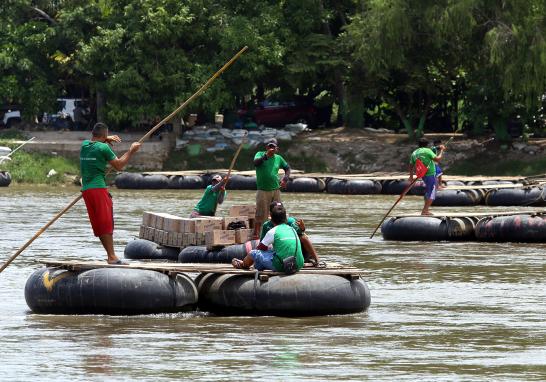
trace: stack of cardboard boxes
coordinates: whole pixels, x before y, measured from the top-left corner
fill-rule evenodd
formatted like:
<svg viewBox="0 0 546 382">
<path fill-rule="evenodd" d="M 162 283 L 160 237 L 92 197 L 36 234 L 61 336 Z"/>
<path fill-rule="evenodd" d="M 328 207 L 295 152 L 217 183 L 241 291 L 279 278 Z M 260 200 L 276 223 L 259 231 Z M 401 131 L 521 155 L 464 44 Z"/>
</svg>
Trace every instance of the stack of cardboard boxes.
<svg viewBox="0 0 546 382">
<path fill-rule="evenodd" d="M 194 245 L 205 245 L 209 247 L 225 246 L 239 243 L 243 243 L 249 240 L 253 232 L 255 213 L 255 205 L 238 205 L 230 207 L 229 216 L 225 217 L 204 217 L 192 219 L 186 218 L 164 213 L 144 212 L 142 223 L 140 227 L 139 238 L 149 240 L 165 246 L 180 247 L 184 247 Z M 228 229 L 228 225 L 233 222 L 243 222 L 246 228 L 242 229 Z"/>
</svg>

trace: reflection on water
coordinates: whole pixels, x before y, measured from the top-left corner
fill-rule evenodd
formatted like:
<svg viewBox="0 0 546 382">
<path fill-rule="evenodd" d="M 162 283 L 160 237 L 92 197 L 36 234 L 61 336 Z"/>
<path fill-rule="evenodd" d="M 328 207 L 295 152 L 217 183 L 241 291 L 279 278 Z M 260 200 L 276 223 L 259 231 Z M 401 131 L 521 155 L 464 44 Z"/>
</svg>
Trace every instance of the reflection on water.
<svg viewBox="0 0 546 382">
<path fill-rule="evenodd" d="M 0 336 L 2 343 L 0 380 L 68 379 L 77 381 L 98 380 L 159 380 L 188 379 L 213 380 L 417 380 L 546 380 L 546 331 L 545 244 L 519 244 L 383 242 L 380 236 L 368 239 L 375 225 L 394 200 L 394 196 L 348 196 L 305 194 L 283 194 L 291 214 L 305 219 L 310 234 L 323 259 L 359 266 L 367 270 L 366 278 L 372 293 L 372 305 L 366 314 L 305 318 L 249 317 L 216 317 L 205 314 L 176 314 L 121 317 L 95 316 L 52 316 L 30 314 L 24 300 L 24 285 L 31 272 L 39 266 L 36 260 L 42 258 L 83 259 L 105 259 L 104 254 L 97 240 L 92 236 L 83 203 L 79 204 L 47 231 L 0 276 Z M 76 188 L 27 188 L 18 186 L 0 190 L 0 254 L 3 259 L 16 250 L 78 193 Z M 114 191 L 116 217 L 115 248 L 121 256 L 126 242 L 136 235 L 142 211 L 151 210 L 187 215 L 203 191 Z M 255 193 L 231 191 L 222 211 L 232 204 L 252 201 Z M 407 196 L 396 212 L 420 210 L 421 198 Z"/>
</svg>

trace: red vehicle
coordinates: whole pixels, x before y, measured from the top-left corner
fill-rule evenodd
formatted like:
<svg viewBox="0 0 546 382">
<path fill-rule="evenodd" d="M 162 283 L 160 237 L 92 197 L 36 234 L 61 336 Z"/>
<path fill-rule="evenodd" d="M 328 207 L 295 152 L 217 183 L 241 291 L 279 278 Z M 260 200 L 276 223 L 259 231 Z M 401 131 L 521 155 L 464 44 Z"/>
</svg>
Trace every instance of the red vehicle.
<svg viewBox="0 0 546 382">
<path fill-rule="evenodd" d="M 306 124 L 310 127 L 314 127 L 317 119 L 317 110 L 312 104 L 298 101 L 279 101 L 265 100 L 257 105 L 249 108 L 242 108 L 237 112 L 240 119 L 244 121 L 250 119 L 259 125 L 274 126 L 283 126 L 287 124 L 300 122 Z"/>
</svg>

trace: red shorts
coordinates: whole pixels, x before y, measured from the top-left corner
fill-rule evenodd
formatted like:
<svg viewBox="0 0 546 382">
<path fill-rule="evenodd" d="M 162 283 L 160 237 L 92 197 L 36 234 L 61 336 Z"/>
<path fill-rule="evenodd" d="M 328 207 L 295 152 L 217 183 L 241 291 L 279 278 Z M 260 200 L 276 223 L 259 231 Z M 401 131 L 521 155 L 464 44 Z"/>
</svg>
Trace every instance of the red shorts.
<svg viewBox="0 0 546 382">
<path fill-rule="evenodd" d="M 98 237 L 107 234 L 113 234 L 114 223 L 113 214 L 113 204 L 111 196 L 106 188 L 96 188 L 92 189 L 88 189 L 82 192 L 83 198 L 87 208 L 89 218 L 93 229 L 94 235 Z"/>
</svg>

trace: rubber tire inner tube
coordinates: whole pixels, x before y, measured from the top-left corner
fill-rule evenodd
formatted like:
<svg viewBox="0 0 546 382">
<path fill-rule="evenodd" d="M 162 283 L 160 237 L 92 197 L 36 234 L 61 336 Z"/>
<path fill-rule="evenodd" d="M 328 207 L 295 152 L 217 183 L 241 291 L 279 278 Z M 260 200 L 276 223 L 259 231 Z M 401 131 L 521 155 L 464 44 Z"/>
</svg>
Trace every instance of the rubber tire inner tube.
<svg viewBox="0 0 546 382">
<path fill-rule="evenodd" d="M 229 190 L 257 190 L 256 178 L 255 176 L 231 175 L 226 188 Z"/>
<path fill-rule="evenodd" d="M 485 204 L 491 206 L 546 206 L 546 189 L 543 187 L 528 187 L 526 188 L 493 189 L 487 192 L 485 198 Z"/>
<path fill-rule="evenodd" d="M 481 204 L 482 200 L 481 194 L 478 191 L 474 190 L 456 190 L 446 189 L 437 191 L 436 198 L 431 205 L 438 206 L 469 206 Z"/>
<path fill-rule="evenodd" d="M 217 314 L 238 315 L 245 315 L 312 316 L 334 314 L 348 314 L 362 312 L 368 308 L 371 302 L 371 295 L 368 287 L 362 279 L 349 279 L 336 275 L 296 273 L 292 275 L 270 276 L 267 281 L 255 280 L 253 276 L 226 274 L 222 275 L 214 274 L 207 275 L 201 278 L 198 283 L 199 295 L 199 308 Z"/>
<path fill-rule="evenodd" d="M 180 189 L 201 189 L 206 187 L 206 184 L 201 176 L 195 175 L 187 175 L 189 176 L 184 176 L 179 178 L 178 187 Z"/>
<path fill-rule="evenodd" d="M 10 173 L 6 171 L 0 171 L 0 187 L 6 187 L 10 184 L 12 179 Z"/>
<path fill-rule="evenodd" d="M 54 268 L 41 268 L 34 272 L 27 281 L 25 287 L 25 297 L 27 304 L 33 312 L 51 314 L 98 314 L 121 315 L 163 313 L 193 310 L 198 300 L 197 289 L 193 281 L 187 275 L 181 274 L 171 277 L 158 271 L 115 267 L 109 268 L 99 268 L 77 272 Z"/>
<path fill-rule="evenodd" d="M 169 179 L 164 175 L 151 174 L 153 175 L 144 175 L 142 179 L 141 180 L 141 188 L 144 189 L 165 189 L 169 188 Z"/>
<path fill-rule="evenodd" d="M 409 241 L 441 241 L 450 239 L 448 231 L 448 224 L 446 220 L 437 217 L 423 216 L 418 217 L 399 217 L 401 218 L 392 217 L 388 218 L 381 226 L 381 230 L 384 240 Z"/>
<path fill-rule="evenodd" d="M 256 248 L 259 243 L 258 239 L 242 244 L 231 245 L 218 250 L 209 251 L 205 246 L 190 246 L 181 250 L 178 256 L 178 262 L 183 263 L 231 263 L 232 259 L 235 258 L 242 260 L 251 250 Z"/>
<path fill-rule="evenodd" d="M 285 192 L 301 192 L 303 193 L 307 192 L 312 193 L 316 193 L 323 192 L 326 187 L 325 183 L 322 179 L 307 177 L 297 177 L 299 178 L 290 179 L 288 183 Z"/>
<path fill-rule="evenodd" d="M 546 217 L 540 216 L 522 214 L 522 215 L 501 216 L 493 217 L 487 217 L 482 219 L 476 224 L 475 231 L 476 238 L 481 241 L 500 242 L 546 242 Z"/>
<path fill-rule="evenodd" d="M 136 239 L 128 242 L 124 250 L 124 258 L 135 260 L 146 259 L 151 259 L 177 261 L 180 250 L 179 248 L 164 246 L 158 244 L 154 242 L 142 239 Z"/>
<path fill-rule="evenodd" d="M 143 175 L 139 173 L 124 172 L 117 175 L 115 179 L 115 184 L 117 188 L 122 189 L 138 189 L 142 188 L 142 183 Z"/>
</svg>

